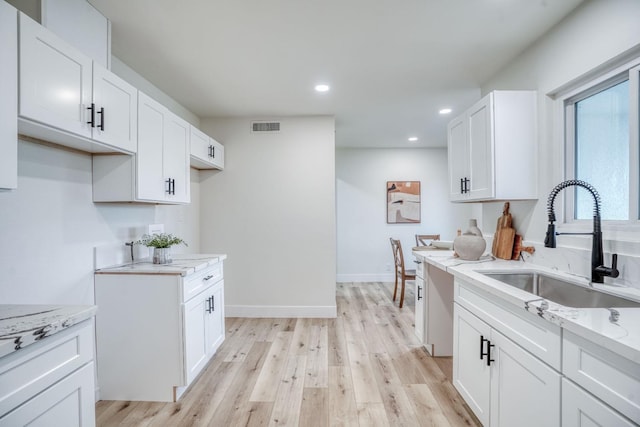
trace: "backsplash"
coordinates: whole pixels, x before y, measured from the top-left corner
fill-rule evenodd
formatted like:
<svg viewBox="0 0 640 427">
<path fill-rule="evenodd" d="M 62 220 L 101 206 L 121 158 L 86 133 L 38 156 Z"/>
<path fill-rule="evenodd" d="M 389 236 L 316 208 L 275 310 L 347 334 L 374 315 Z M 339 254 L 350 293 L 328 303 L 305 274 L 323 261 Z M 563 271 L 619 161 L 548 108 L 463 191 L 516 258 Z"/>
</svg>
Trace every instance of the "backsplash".
<svg viewBox="0 0 640 427">
<path fill-rule="evenodd" d="M 525 253 L 523 255 L 525 262 L 543 266 L 583 277 L 590 278 L 591 272 L 591 250 L 575 248 L 560 247 L 556 248 L 547 248 L 542 245 L 530 242 L 525 242 L 526 245 L 535 246 L 535 253 L 532 255 Z M 620 273 L 619 277 L 614 279 L 609 277 L 605 277 L 605 284 L 611 284 L 625 286 L 640 289 L 640 256 L 619 254 L 617 268 Z M 606 266 L 611 266 L 611 254 L 605 252 L 604 257 Z"/>
</svg>

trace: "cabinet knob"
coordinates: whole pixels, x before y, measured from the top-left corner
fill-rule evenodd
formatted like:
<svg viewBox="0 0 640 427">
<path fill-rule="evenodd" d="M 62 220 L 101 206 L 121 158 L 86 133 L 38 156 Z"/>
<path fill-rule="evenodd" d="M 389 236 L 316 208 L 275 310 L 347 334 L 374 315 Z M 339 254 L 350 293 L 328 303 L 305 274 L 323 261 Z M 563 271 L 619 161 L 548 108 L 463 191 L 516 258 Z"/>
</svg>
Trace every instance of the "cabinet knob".
<svg viewBox="0 0 640 427">
<path fill-rule="evenodd" d="M 422 288 L 421 286 L 417 286 L 417 299 L 419 302 L 422 298 L 421 292 Z"/>
<path fill-rule="evenodd" d="M 209 279 L 213 278 L 213 275 L 209 275 L 205 277 L 202 279 L 205 281 L 211 280 Z"/>
</svg>

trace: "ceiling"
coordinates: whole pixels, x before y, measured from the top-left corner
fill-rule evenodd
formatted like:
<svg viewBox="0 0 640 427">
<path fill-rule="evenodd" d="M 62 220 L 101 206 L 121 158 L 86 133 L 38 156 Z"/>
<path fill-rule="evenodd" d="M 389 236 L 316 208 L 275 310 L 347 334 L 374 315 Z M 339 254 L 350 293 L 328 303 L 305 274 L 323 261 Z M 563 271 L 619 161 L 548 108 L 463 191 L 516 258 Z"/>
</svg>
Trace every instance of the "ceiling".
<svg viewBox="0 0 640 427">
<path fill-rule="evenodd" d="M 429 147 L 446 146 L 446 122 L 480 97 L 480 85 L 574 9 L 582 0 L 197 0 L 134 0 L 130 1 L 88 0 L 112 21 L 112 53 L 199 117 L 249 117 L 257 120 L 290 115 L 336 115 L 336 145 L 342 147 Z M 316 93 L 313 88 L 318 83 L 327 83 L 331 88 L 328 93 Z M 443 106 L 454 109 L 449 117 L 437 113 Z M 406 141 L 411 135 L 420 138 L 414 144 Z"/>
</svg>

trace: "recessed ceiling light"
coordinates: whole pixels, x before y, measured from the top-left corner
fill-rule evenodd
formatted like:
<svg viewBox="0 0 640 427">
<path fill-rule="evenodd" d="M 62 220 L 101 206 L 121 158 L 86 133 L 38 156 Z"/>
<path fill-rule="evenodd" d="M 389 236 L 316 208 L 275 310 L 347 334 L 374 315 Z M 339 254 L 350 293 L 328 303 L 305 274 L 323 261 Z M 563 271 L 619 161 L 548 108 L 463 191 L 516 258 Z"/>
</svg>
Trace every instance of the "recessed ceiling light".
<svg viewBox="0 0 640 427">
<path fill-rule="evenodd" d="M 315 90 L 318 92 L 325 92 L 329 91 L 330 88 L 329 85 L 325 84 L 319 84 L 315 86 Z"/>
<path fill-rule="evenodd" d="M 418 141 L 418 137 L 410 137 L 409 136 L 408 141 L 413 142 L 414 142 Z"/>
<path fill-rule="evenodd" d="M 452 110 L 451 108 L 444 108 L 440 110 L 439 109 L 439 114 L 444 115 L 449 114 L 453 111 Z"/>
</svg>

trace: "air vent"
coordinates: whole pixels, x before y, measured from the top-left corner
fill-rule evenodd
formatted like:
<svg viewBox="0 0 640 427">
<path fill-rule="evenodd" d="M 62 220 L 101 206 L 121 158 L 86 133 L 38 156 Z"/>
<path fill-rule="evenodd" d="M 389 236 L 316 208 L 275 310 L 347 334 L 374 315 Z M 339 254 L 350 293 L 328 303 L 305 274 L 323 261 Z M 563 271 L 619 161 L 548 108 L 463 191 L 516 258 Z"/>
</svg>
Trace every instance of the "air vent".
<svg viewBox="0 0 640 427">
<path fill-rule="evenodd" d="M 280 132 L 280 122 L 252 122 L 252 132 Z"/>
</svg>

